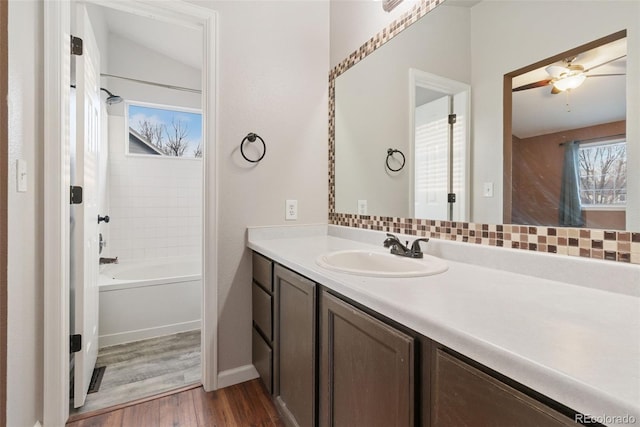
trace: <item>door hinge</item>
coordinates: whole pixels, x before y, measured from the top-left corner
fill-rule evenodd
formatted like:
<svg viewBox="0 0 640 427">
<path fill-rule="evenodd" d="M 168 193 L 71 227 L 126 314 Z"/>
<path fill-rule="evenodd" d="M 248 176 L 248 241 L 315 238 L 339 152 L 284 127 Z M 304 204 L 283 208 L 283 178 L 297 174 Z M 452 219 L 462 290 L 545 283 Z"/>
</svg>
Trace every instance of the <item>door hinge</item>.
<svg viewBox="0 0 640 427">
<path fill-rule="evenodd" d="M 456 194 L 454 193 L 448 193 L 448 203 L 455 203 L 456 201 Z"/>
<path fill-rule="evenodd" d="M 457 115 L 455 114 L 449 114 L 448 117 L 448 124 L 453 125 L 451 124 L 455 124 L 457 119 Z"/>
<path fill-rule="evenodd" d="M 83 54 L 83 41 L 81 38 L 71 35 L 71 45 L 70 43 L 71 51 L 71 55 L 75 55 L 80 56 Z"/>
<path fill-rule="evenodd" d="M 78 186 L 71 186 L 70 189 L 70 204 L 81 204 L 83 199 L 83 191 L 82 187 Z"/>
<path fill-rule="evenodd" d="M 81 351 L 82 345 L 82 336 L 79 334 L 75 334 L 70 336 L 70 352 L 73 353 Z"/>
</svg>

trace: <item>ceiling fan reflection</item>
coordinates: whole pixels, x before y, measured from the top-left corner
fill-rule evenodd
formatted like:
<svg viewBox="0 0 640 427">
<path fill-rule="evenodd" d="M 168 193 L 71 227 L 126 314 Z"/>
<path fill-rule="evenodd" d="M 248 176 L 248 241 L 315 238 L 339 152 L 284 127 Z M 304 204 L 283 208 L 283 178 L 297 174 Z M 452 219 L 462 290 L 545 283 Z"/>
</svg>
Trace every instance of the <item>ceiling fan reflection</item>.
<svg viewBox="0 0 640 427">
<path fill-rule="evenodd" d="M 513 92 L 522 91 L 552 85 L 551 94 L 557 94 L 575 89 L 584 83 L 586 78 L 595 77 L 600 77 L 623 76 L 627 74 L 623 73 L 591 74 L 586 74 L 595 69 L 614 62 L 626 57 L 626 55 L 622 55 L 587 69 L 583 66 L 578 64 L 574 64 L 576 57 L 563 60 L 564 65 L 551 65 L 546 67 L 545 71 L 549 74 L 549 78 L 517 87 L 512 89 Z"/>
</svg>

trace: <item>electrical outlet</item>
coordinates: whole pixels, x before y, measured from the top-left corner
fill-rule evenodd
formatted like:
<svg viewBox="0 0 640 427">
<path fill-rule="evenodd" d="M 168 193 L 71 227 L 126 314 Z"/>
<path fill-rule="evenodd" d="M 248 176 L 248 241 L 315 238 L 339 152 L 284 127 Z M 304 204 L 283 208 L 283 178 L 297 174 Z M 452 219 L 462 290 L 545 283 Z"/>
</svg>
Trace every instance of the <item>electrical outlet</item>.
<svg viewBox="0 0 640 427">
<path fill-rule="evenodd" d="M 493 182 L 485 182 L 483 185 L 483 195 L 485 198 L 489 198 L 493 197 L 494 193 L 494 187 Z"/>
<path fill-rule="evenodd" d="M 286 200 L 285 211 L 285 220 L 297 220 L 298 216 L 298 207 L 297 200 Z"/>
<path fill-rule="evenodd" d="M 357 205 L 357 211 L 359 215 L 367 215 L 368 208 L 367 205 L 367 200 L 358 200 Z"/>
</svg>

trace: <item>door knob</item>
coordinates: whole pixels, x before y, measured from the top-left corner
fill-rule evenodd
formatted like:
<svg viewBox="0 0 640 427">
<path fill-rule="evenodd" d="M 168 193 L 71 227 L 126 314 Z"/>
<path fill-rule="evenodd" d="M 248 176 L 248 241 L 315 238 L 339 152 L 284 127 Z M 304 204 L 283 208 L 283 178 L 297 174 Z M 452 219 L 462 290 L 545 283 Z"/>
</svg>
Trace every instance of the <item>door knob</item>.
<svg viewBox="0 0 640 427">
<path fill-rule="evenodd" d="M 104 221 L 105 223 L 109 223 L 110 219 L 111 218 L 107 215 L 103 217 L 103 216 L 98 215 L 98 224 Z"/>
</svg>

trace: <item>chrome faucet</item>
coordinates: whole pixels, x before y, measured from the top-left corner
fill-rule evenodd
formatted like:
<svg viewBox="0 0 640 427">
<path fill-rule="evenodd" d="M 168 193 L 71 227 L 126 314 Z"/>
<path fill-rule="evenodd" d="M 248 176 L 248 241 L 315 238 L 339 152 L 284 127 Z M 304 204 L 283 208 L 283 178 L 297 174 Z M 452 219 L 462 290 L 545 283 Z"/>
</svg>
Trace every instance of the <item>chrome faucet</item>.
<svg viewBox="0 0 640 427">
<path fill-rule="evenodd" d="M 118 257 L 112 258 L 104 257 L 100 257 L 99 259 L 99 263 L 100 265 L 107 264 L 117 264 L 118 262 Z"/>
<path fill-rule="evenodd" d="M 387 233 L 387 237 L 384 241 L 383 244 L 385 248 L 391 248 L 390 252 L 396 255 L 413 258 L 423 258 L 423 253 L 420 247 L 420 242 L 427 242 L 430 240 L 427 238 L 420 238 L 415 240 L 412 244 L 410 250 L 408 246 L 410 242 L 406 241 L 406 244 L 402 244 L 400 240 L 393 234 Z"/>
</svg>

